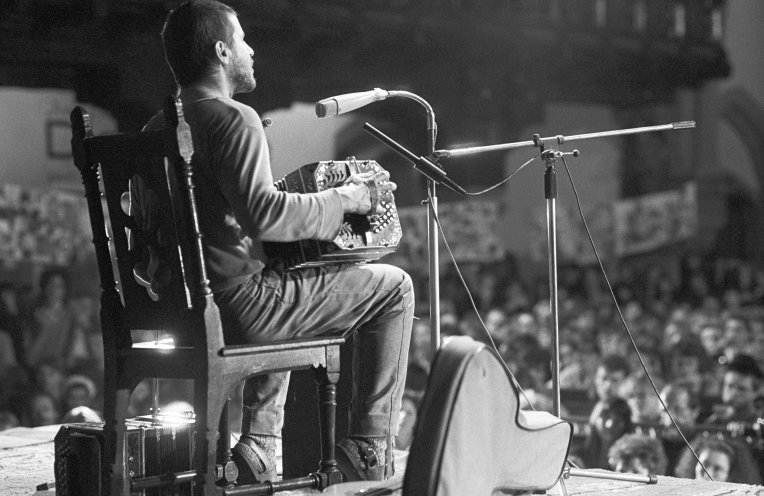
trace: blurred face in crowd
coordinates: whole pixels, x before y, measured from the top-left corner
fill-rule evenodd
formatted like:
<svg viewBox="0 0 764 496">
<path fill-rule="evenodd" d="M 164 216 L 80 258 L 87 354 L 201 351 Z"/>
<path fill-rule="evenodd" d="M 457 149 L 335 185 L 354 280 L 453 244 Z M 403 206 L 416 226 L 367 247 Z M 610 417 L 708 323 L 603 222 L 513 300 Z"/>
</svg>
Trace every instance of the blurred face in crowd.
<svg viewBox="0 0 764 496">
<path fill-rule="evenodd" d="M 713 356 L 720 352 L 723 346 L 721 329 L 715 325 L 705 325 L 700 332 L 700 342 L 706 352 L 709 356 Z"/>
<path fill-rule="evenodd" d="M 0 303 L 10 315 L 15 315 L 19 313 L 17 293 L 13 287 L 2 287 L 0 290 Z"/>
<path fill-rule="evenodd" d="M 73 386 L 68 389 L 67 394 L 65 400 L 67 411 L 78 406 L 90 406 L 90 398 L 88 390 L 85 386 Z"/>
<path fill-rule="evenodd" d="M 61 394 L 61 389 L 64 379 L 63 372 L 58 368 L 49 364 L 41 364 L 38 369 L 36 375 L 36 379 L 42 390 L 56 397 Z"/>
<path fill-rule="evenodd" d="M 735 289 L 729 289 L 723 292 L 723 296 L 724 306 L 729 310 L 736 310 L 741 308 L 743 300 L 742 295 L 740 291 Z"/>
<path fill-rule="evenodd" d="M 654 391 L 648 384 L 638 384 L 633 388 L 628 397 L 627 401 L 632 411 L 632 420 L 636 422 L 650 423 L 658 420 L 659 414 L 661 409 L 659 400 Z"/>
<path fill-rule="evenodd" d="M 722 399 L 724 403 L 732 407 L 737 411 L 744 411 L 752 409 L 756 393 L 756 381 L 754 377 L 744 375 L 734 371 L 727 371 L 724 375 L 722 390 Z"/>
<path fill-rule="evenodd" d="M 490 309 L 485 318 L 485 325 L 492 338 L 499 341 L 503 341 L 508 338 L 508 332 L 509 328 L 506 324 L 506 315 L 501 309 Z"/>
<path fill-rule="evenodd" d="M 701 462 L 707 469 L 713 480 L 720 482 L 725 482 L 728 480 L 731 467 L 731 461 L 728 455 L 722 452 L 710 449 L 705 449 L 700 452 L 698 457 Z M 711 480 L 703 469 L 699 463 L 695 470 L 695 479 Z"/>
<path fill-rule="evenodd" d="M 672 358 L 671 365 L 672 363 L 672 373 L 675 379 L 683 379 L 690 380 L 699 375 L 700 373 L 700 362 L 698 358 L 694 356 L 684 355 L 680 354 Z"/>
<path fill-rule="evenodd" d="M 689 426 L 694 424 L 696 415 L 695 411 L 692 407 L 690 392 L 686 389 L 682 388 L 676 388 L 668 391 L 664 390 L 661 396 L 676 422 L 682 425 Z M 667 413 L 662 408 L 660 409 L 661 423 L 664 425 L 671 425 L 671 420 Z"/>
<path fill-rule="evenodd" d="M 30 419 L 32 426 L 40 426 L 51 425 L 57 423 L 59 417 L 57 409 L 53 398 L 46 394 L 39 394 L 30 399 Z"/>
<path fill-rule="evenodd" d="M 609 401 L 618 397 L 620 388 L 625 378 L 624 372 L 620 370 L 614 371 L 608 371 L 605 367 L 599 366 L 595 375 L 595 388 L 598 398 L 602 401 Z"/>
<path fill-rule="evenodd" d="M 614 471 L 620 473 L 628 473 L 647 476 L 651 474 L 650 468 L 645 463 L 645 462 L 637 457 L 633 457 L 617 461 L 614 467 Z"/>
<path fill-rule="evenodd" d="M 57 303 L 65 301 L 67 291 L 66 282 L 63 276 L 57 274 L 50 278 L 43 289 L 45 300 L 49 303 Z"/>
<path fill-rule="evenodd" d="M 664 342 L 667 346 L 671 346 L 679 342 L 684 337 L 686 333 L 684 324 L 682 324 L 675 322 L 669 322 L 664 329 Z"/>
<path fill-rule="evenodd" d="M 738 351 L 745 349 L 749 336 L 747 327 L 744 321 L 734 318 L 726 320 L 724 327 L 724 339 L 727 346 Z"/>
</svg>

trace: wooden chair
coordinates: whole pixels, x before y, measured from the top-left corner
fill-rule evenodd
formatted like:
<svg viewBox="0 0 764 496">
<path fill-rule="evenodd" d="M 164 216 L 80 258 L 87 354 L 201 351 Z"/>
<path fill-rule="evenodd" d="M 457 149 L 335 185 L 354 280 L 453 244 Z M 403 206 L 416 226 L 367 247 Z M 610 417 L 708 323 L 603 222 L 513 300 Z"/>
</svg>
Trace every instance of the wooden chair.
<svg viewBox="0 0 764 496">
<path fill-rule="evenodd" d="M 339 377 L 339 349 L 343 338 L 319 338 L 260 345 L 225 346 L 219 313 L 209 286 L 202 249 L 203 235 L 199 229 L 194 190 L 193 150 L 190 129 L 184 119 L 180 101 L 169 96 L 164 111 L 167 126 L 161 131 L 94 137 L 87 112 L 79 106 L 71 112 L 73 161 L 81 173 L 89 212 L 102 289 L 101 312 L 105 360 L 103 494 L 126 495 L 137 489 L 178 484 L 193 485 L 194 494 L 270 494 L 274 491 L 312 486 L 320 489 L 341 480 L 334 458 L 336 383 Z M 319 471 L 297 479 L 234 487 L 235 467 L 230 461 L 227 425 L 227 399 L 235 387 L 245 379 L 266 372 L 298 370 L 316 368 L 321 412 L 321 458 Z M 195 429 L 190 470 L 151 476 L 130 476 L 125 451 L 125 419 L 131 393 L 143 378 L 192 379 L 194 386 Z M 176 342 L 173 348 L 136 343 L 137 333 L 160 337 L 172 336 Z M 225 431 L 220 434 L 221 456 L 216 441 L 221 425 Z"/>
</svg>

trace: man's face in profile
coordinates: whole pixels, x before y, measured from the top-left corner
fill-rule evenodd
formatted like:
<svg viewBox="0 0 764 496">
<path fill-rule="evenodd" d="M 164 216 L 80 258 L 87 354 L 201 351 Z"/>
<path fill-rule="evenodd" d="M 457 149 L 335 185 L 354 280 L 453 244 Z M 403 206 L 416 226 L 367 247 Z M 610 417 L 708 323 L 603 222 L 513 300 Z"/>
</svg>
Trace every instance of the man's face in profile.
<svg viewBox="0 0 764 496">
<path fill-rule="evenodd" d="M 254 76 L 253 61 L 254 50 L 244 41 L 245 35 L 237 17 L 229 13 L 228 18 L 232 28 L 232 45 L 230 48 L 232 52 L 232 62 L 227 71 L 228 78 L 234 86 L 235 93 L 247 93 L 253 91 L 256 86 L 256 81 Z"/>
<path fill-rule="evenodd" d="M 737 411 L 744 411 L 752 408 L 756 392 L 756 386 L 754 377 L 744 375 L 738 372 L 732 371 L 727 371 L 724 376 L 722 391 L 722 399 L 724 403 L 732 407 Z"/>
</svg>

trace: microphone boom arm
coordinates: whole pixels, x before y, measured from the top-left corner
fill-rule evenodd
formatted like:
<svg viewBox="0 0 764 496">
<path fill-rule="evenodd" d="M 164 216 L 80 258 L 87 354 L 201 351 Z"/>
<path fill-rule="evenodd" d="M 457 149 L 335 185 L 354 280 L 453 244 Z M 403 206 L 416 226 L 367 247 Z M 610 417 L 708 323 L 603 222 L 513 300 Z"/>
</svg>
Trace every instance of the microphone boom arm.
<svg viewBox="0 0 764 496">
<path fill-rule="evenodd" d="M 541 142 L 554 141 L 558 144 L 579 140 L 613 136 L 633 134 L 657 131 L 673 130 L 695 128 L 695 121 L 682 121 L 668 124 L 642 127 L 624 129 L 567 136 L 559 135 L 553 137 L 539 138 Z M 437 150 L 432 153 L 437 158 L 446 158 L 485 152 L 511 149 L 529 146 L 538 146 L 538 141 L 534 140 L 483 146 L 461 148 L 449 150 Z"/>
</svg>

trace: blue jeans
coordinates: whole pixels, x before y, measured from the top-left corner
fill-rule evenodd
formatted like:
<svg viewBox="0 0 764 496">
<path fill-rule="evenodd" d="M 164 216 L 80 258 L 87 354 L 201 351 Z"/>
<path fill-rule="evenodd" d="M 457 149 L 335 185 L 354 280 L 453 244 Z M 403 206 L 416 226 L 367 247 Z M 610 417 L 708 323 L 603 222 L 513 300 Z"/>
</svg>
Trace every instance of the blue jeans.
<svg viewBox="0 0 764 496">
<path fill-rule="evenodd" d="M 234 288 L 216 293 L 215 299 L 220 309 L 227 344 L 257 343 L 322 335 L 349 335 L 356 331 L 353 366 L 353 395 L 350 411 L 349 436 L 382 437 L 396 436 L 406 374 L 414 305 L 413 285 L 407 273 L 394 266 L 379 264 L 362 265 L 335 265 L 282 272 L 266 269 Z M 290 372 L 260 375 L 246 381 L 243 396 L 242 434 L 280 435 Z"/>
</svg>

